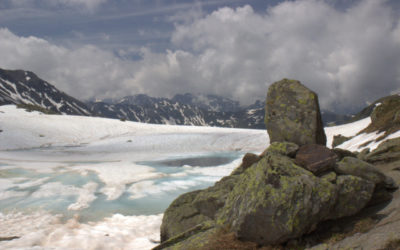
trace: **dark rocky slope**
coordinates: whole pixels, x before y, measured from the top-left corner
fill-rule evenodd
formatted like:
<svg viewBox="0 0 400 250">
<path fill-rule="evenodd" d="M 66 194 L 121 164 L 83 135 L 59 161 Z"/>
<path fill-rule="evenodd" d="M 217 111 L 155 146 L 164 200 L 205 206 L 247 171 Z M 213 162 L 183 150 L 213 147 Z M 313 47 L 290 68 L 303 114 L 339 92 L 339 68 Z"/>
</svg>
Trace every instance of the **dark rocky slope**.
<svg viewBox="0 0 400 250">
<path fill-rule="evenodd" d="M 60 91 L 52 85 L 36 76 L 34 73 L 28 71 L 18 70 L 6 70 L 0 69 L 0 105 L 11 104 L 24 104 L 32 107 L 34 106 L 39 107 L 45 110 L 49 110 L 55 113 L 75 115 L 91 115 L 91 113 L 84 103 Z"/>
</svg>

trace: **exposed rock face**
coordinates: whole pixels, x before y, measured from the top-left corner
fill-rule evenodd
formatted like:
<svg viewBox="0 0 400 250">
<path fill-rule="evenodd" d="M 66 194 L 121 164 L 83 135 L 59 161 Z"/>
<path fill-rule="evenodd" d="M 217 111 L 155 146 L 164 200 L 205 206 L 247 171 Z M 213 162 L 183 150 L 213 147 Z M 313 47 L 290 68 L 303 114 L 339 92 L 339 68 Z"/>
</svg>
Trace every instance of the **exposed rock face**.
<svg viewBox="0 0 400 250">
<path fill-rule="evenodd" d="M 321 145 L 315 144 L 308 144 L 301 147 L 300 148 L 296 155 L 296 164 L 301 166 L 315 174 L 318 175 L 327 171 L 333 168 L 336 162 L 337 156 L 333 151 L 326 147 Z"/>
<path fill-rule="evenodd" d="M 317 95 L 299 82 L 300 81 L 284 79 L 271 85 L 268 91 L 266 103 L 265 122 L 271 142 L 279 142 L 283 141 L 292 142 L 300 146 L 307 144 L 317 144 L 326 145 L 326 136 L 323 128 Z"/>
<path fill-rule="evenodd" d="M 311 173 L 296 165 L 287 157 L 271 153 L 267 153 L 265 157 L 254 166 L 247 170 L 240 178 L 227 199 L 218 221 L 222 225 L 228 225 L 238 238 L 255 242 L 259 244 L 272 244 L 281 243 L 289 239 L 297 237 L 314 229 L 318 222 L 329 216 L 330 209 L 334 206 L 336 199 L 336 189 L 334 185 L 327 181 L 316 177 Z"/>
<path fill-rule="evenodd" d="M 172 202 L 165 212 L 164 215 L 161 227 L 161 242 L 165 241 L 190 229 L 200 224 L 214 219 L 216 214 L 220 208 L 222 208 L 229 193 L 235 184 L 237 177 L 238 176 L 232 175 L 223 178 L 213 186 L 204 190 L 200 190 L 187 193 L 180 196 Z"/>
</svg>

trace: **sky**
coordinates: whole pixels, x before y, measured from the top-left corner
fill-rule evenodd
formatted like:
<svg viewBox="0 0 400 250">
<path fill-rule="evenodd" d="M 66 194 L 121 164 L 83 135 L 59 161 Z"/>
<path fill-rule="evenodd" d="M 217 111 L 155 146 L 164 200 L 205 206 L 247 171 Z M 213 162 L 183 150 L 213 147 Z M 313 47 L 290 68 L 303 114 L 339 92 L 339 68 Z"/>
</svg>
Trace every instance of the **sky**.
<svg viewBox="0 0 400 250">
<path fill-rule="evenodd" d="M 61 90 L 81 100 L 96 98 L 116 98 L 142 93 L 157 97 L 170 97 L 179 93 L 217 94 L 240 101 L 243 106 L 264 99 L 269 85 L 283 78 L 297 79 L 318 94 L 321 108 L 339 112 L 356 112 L 370 102 L 387 95 L 400 92 L 400 0 L 249 0 L 50 0 L 0 0 L 0 69 L 22 69 L 32 71 Z"/>
</svg>

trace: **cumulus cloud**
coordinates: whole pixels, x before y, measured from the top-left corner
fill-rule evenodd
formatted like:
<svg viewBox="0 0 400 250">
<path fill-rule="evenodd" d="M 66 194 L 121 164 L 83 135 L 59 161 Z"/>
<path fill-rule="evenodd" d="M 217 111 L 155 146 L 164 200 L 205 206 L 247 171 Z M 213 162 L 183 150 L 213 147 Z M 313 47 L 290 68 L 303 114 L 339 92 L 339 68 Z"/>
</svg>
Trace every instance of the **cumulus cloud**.
<svg viewBox="0 0 400 250">
<path fill-rule="evenodd" d="M 250 6 L 236 9 L 224 8 L 194 22 L 190 25 L 178 26 L 172 38 L 176 45 L 195 52 L 197 57 L 196 64 L 200 72 L 209 77 L 206 82 L 212 90 L 212 84 L 219 85 L 213 89 L 221 94 L 229 89 L 232 96 L 240 99 L 244 102 L 255 96 L 261 97 L 260 93 L 268 84 L 285 77 L 298 79 L 320 94 L 320 100 L 324 107 L 342 108 L 354 105 L 363 105 L 366 101 L 385 95 L 400 85 L 399 78 L 400 48 L 398 42 L 399 22 L 384 1 L 367 0 L 361 1 L 345 11 L 340 11 L 323 1 L 312 0 L 288 1 L 271 8 L 264 14 L 256 14 Z"/>
<path fill-rule="evenodd" d="M 89 45 L 73 49 L 70 49 L 52 44 L 45 40 L 35 37 L 20 37 L 14 34 L 7 29 L 0 29 L 0 55 L 0 67 L 8 69 L 24 69 L 32 71 L 44 79 L 55 85 L 62 90 L 78 98 L 84 99 L 96 96 L 103 97 L 111 97 L 124 95 L 129 88 L 133 94 L 136 91 L 142 91 L 140 86 L 135 86 L 132 82 L 131 68 L 135 67 L 135 63 L 120 59 L 111 53 Z"/>
<path fill-rule="evenodd" d="M 399 20 L 384 0 L 362 0 L 344 10 L 340 10 L 329 4 L 329 1 L 313 0 L 284 1 L 262 13 L 256 13 L 249 5 L 238 8 L 222 8 L 207 15 L 196 16 L 191 13 L 191 18 L 180 24 L 176 24 L 171 40 L 176 49 L 160 53 L 155 53 L 144 47 L 139 52 L 142 59 L 137 61 L 124 60 L 110 52 L 104 51 L 94 46 L 83 46 L 76 48 L 66 48 L 35 37 L 19 37 L 6 29 L 0 30 L 0 67 L 30 69 L 70 94 L 82 98 L 95 96 L 112 97 L 138 93 L 145 93 L 157 96 L 170 96 L 177 93 L 187 92 L 214 93 L 240 100 L 244 105 L 265 98 L 268 85 L 285 77 L 298 79 L 318 93 L 323 107 L 337 110 L 362 107 L 366 101 L 371 101 L 400 88 L 400 29 Z"/>
</svg>

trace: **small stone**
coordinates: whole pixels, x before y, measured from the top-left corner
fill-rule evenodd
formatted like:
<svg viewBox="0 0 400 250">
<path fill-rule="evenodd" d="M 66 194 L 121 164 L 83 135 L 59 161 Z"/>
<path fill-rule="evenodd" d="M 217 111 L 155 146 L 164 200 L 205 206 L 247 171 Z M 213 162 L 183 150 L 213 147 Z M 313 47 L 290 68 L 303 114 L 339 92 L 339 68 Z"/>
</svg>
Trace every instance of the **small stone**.
<svg viewBox="0 0 400 250">
<path fill-rule="evenodd" d="M 363 149 L 358 155 L 357 153 L 357 158 L 361 160 L 365 160 L 367 156 L 370 152 L 370 149 L 368 148 Z"/>
<path fill-rule="evenodd" d="M 306 169 L 317 175 L 327 171 L 333 168 L 336 162 L 337 155 L 333 151 L 326 147 L 321 145 L 313 144 L 309 144 L 301 147 L 300 148 L 296 155 L 295 162 L 297 165 L 301 166 Z"/>
<path fill-rule="evenodd" d="M 353 157 L 357 157 L 357 154 L 347 150 L 339 148 L 335 148 L 331 150 L 336 153 L 334 154 L 336 154 L 338 158 L 336 159 L 339 161 L 343 159 L 343 158 L 348 156 Z"/>
<path fill-rule="evenodd" d="M 347 137 L 340 134 L 336 135 L 334 135 L 333 138 L 332 144 L 332 148 L 335 148 L 336 146 L 340 145 L 345 142 L 351 139 L 353 137 Z"/>
<path fill-rule="evenodd" d="M 261 157 L 255 154 L 251 153 L 246 153 L 242 160 L 242 162 L 240 166 L 235 169 L 232 173 L 232 175 L 237 175 L 242 173 L 248 168 L 261 159 Z"/>
<path fill-rule="evenodd" d="M 293 157 L 295 157 L 296 154 L 299 149 L 299 147 L 297 144 L 289 142 L 274 142 L 270 144 L 270 145 L 261 155 L 261 156 L 265 156 L 267 152 L 276 153 L 286 156 Z"/>
</svg>

